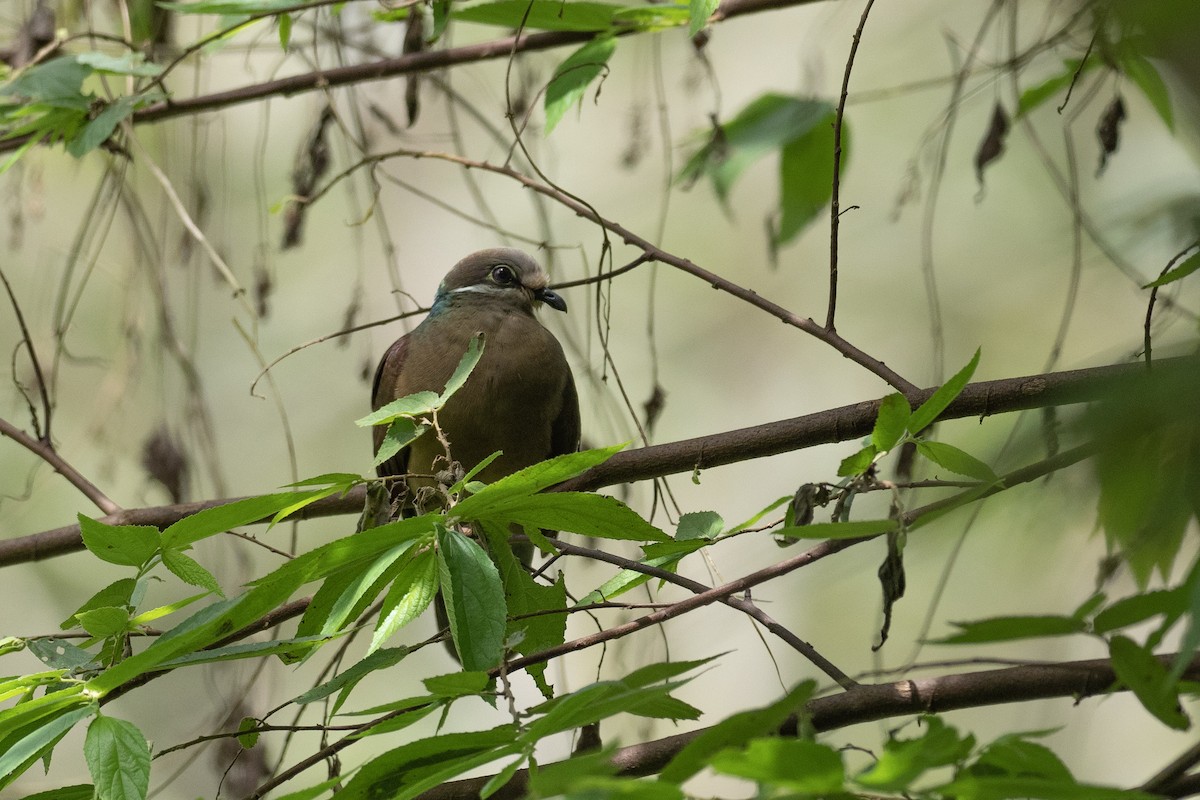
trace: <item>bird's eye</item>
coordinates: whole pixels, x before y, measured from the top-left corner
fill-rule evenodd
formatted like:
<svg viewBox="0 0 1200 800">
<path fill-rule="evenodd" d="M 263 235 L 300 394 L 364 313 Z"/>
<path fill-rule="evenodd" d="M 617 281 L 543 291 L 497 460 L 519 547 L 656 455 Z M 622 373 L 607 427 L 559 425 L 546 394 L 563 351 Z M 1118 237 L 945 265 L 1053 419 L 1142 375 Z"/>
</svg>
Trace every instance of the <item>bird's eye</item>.
<svg viewBox="0 0 1200 800">
<path fill-rule="evenodd" d="M 491 276 L 494 282 L 501 285 L 508 285 L 515 282 L 515 275 L 511 267 L 502 264 L 494 267 L 491 272 Z"/>
</svg>

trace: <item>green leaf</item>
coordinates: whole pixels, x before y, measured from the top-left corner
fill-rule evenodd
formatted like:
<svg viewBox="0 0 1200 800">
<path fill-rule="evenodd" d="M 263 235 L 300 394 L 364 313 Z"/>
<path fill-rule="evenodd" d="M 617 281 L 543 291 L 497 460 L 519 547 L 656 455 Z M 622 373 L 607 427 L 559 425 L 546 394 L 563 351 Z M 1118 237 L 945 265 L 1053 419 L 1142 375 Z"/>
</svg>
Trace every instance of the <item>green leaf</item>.
<svg viewBox="0 0 1200 800">
<path fill-rule="evenodd" d="M 869 444 L 864 447 L 854 454 L 842 460 L 839 465 L 837 472 L 839 477 L 850 477 L 865 474 L 874 462 L 875 458 L 879 453 L 875 445 Z"/>
<path fill-rule="evenodd" d="M 709 141 L 694 154 L 681 170 L 680 179 L 688 183 L 703 175 L 708 175 L 719 198 L 724 203 L 733 184 L 745 169 L 762 157 L 804 136 L 827 119 L 834 108 L 828 102 L 796 98 L 768 92 L 754 100 L 711 135 Z"/>
<path fill-rule="evenodd" d="M 25 796 L 22 800 L 95 800 L 95 787 L 90 784 L 77 784 L 57 788 Z"/>
<path fill-rule="evenodd" d="M 710 764 L 714 755 L 728 747 L 739 747 L 754 738 L 777 731 L 790 715 L 802 713 L 815 688 L 815 682 L 810 680 L 799 684 L 776 702 L 760 709 L 738 712 L 704 731 L 677 753 L 660 774 L 660 780 L 676 784 L 680 784 Z"/>
<path fill-rule="evenodd" d="M 115 606 L 134 606 L 138 603 L 132 598 L 139 585 L 137 580 L 133 578 L 123 578 L 112 583 L 97 592 L 82 605 L 69 617 L 60 624 L 61 629 L 67 629 L 77 624 L 76 615 L 85 611 L 96 608 Z"/>
<path fill-rule="evenodd" d="M 1109 643 L 1112 662 L 1118 680 L 1130 689 L 1146 709 L 1164 724 L 1176 730 L 1187 730 L 1190 726 L 1190 721 L 1180 705 L 1178 694 L 1178 682 L 1171 678 L 1166 668 L 1149 649 L 1141 646 L 1124 636 L 1114 636 Z"/>
<path fill-rule="evenodd" d="M 167 548 L 181 548 L 192 543 L 237 527 L 269 519 L 281 510 L 302 502 L 318 493 L 301 491 L 280 493 L 250 497 L 202 510 L 178 521 L 166 528 L 162 534 L 162 547 Z"/>
<path fill-rule="evenodd" d="M 679 541 L 700 540 L 711 541 L 720 535 L 724 526 L 724 522 L 721 516 L 715 512 L 709 511 L 684 513 L 679 519 L 674 540 Z"/>
<path fill-rule="evenodd" d="M 917 442 L 917 451 L 936 464 L 955 473 L 990 483 L 999 480 L 990 466 L 953 445 L 931 440 L 921 440 Z"/>
<path fill-rule="evenodd" d="M 432 426 L 426 423 L 419 423 L 407 418 L 401 417 L 395 419 L 390 423 L 373 462 L 373 466 L 378 466 L 394 456 L 426 433 Z"/>
<path fill-rule="evenodd" d="M 64 56 L 24 69 L 12 80 L 0 86 L 0 96 L 86 112 L 89 108 L 91 95 L 83 95 L 82 83 L 92 72 L 91 68 L 78 62 L 74 57 Z"/>
<path fill-rule="evenodd" d="M 437 530 L 438 560 L 442 589 L 454 643 L 464 669 L 469 671 L 486 670 L 498 664 L 502 660 L 507 617 L 503 587 L 496 566 L 478 544 L 463 534 L 439 526 Z"/>
<path fill-rule="evenodd" d="M 89 704 L 85 707 L 62 711 L 43 721 L 36 721 L 30 724 L 27 731 L 13 742 L 6 735 L 0 735 L 0 786 L 5 786 L 39 759 L 50 753 L 57 742 L 81 720 L 96 713 L 96 705 Z"/>
<path fill-rule="evenodd" d="M 1086 632 L 1087 626 L 1083 620 L 1073 617 L 1045 615 L 1018 616 L 998 617 L 969 622 L 951 622 L 960 632 L 932 642 L 940 644 L 958 644 L 994 642 L 1043 637 L 1068 635 Z"/>
<path fill-rule="evenodd" d="M 881 535 L 895 530 L 899 527 L 897 520 L 865 520 L 861 521 L 834 523 L 818 523 L 807 525 L 785 527 L 773 532 L 774 537 L 788 539 L 851 539 Z"/>
<path fill-rule="evenodd" d="M 513 552 L 508 541 L 508 527 L 484 523 L 482 527 L 503 584 L 508 613 L 511 618 L 506 630 L 506 640 L 518 639 L 513 648 L 519 653 L 528 655 L 565 642 L 566 618 L 566 587 L 561 575 L 549 587 L 536 582 Z M 531 665 L 526 669 L 544 696 L 551 697 L 554 693 L 545 678 L 546 663 Z"/>
<path fill-rule="evenodd" d="M 1169 130 L 1174 131 L 1173 112 L 1167 87 L 1155 66 L 1143 56 L 1127 47 L 1120 49 L 1120 70 L 1134 82 L 1150 102 Z"/>
<path fill-rule="evenodd" d="M 512 497 L 485 505 L 469 517 L 462 510 L 464 505 L 485 494 L 481 492 L 453 508 L 454 515 L 466 519 L 478 519 L 502 525 L 513 523 L 523 526 L 571 532 L 606 539 L 637 541 L 671 541 L 670 537 L 618 500 L 609 496 L 578 492 L 560 492 Z"/>
<path fill-rule="evenodd" d="M 250 591 L 229 600 L 215 603 L 199 611 L 155 640 L 150 646 L 115 665 L 85 684 L 88 690 L 100 696 L 167 661 L 210 645 L 218 639 L 249 624 L 287 600 L 300 586 L 356 564 L 366 564 L 382 553 L 402 542 L 428 535 L 430 521 L 425 516 L 398 521 L 339 539 L 312 550 L 288 562 L 267 575 L 252 582 Z"/>
<path fill-rule="evenodd" d="M 168 2 L 161 0 L 155 4 L 162 8 L 184 14 L 213 14 L 233 16 L 262 14 L 295 7 L 299 4 L 296 0 L 199 0 L 195 2 Z"/>
<path fill-rule="evenodd" d="M 288 639 L 277 639 L 237 644 L 219 648 L 206 648 L 165 661 L 159 665 L 158 669 L 174 669 L 182 667 L 252 658 L 261 658 L 288 652 L 294 649 L 329 639 L 321 636 L 301 636 Z"/>
<path fill-rule="evenodd" d="M 90 665 L 95 661 L 95 656 L 89 652 L 67 641 L 53 638 L 33 639 L 28 642 L 28 649 L 40 660 L 47 665 L 57 669 L 72 670 Z"/>
<path fill-rule="evenodd" d="M 178 549 L 168 548 L 162 552 L 164 566 L 172 573 L 188 584 L 205 589 L 221 597 L 225 597 L 219 584 L 213 575 L 196 561 Z"/>
<path fill-rule="evenodd" d="M 530 754 L 526 753 L 511 761 L 487 781 L 479 793 L 481 800 L 485 800 L 508 784 L 517 771 L 529 758 Z"/>
<path fill-rule="evenodd" d="M 1196 253 L 1186 259 L 1171 269 L 1156 280 L 1143 286 L 1142 288 L 1148 288 L 1159 287 L 1179 280 L 1197 271 L 1200 267 L 1200 253 Z"/>
<path fill-rule="evenodd" d="M 100 559 L 118 565 L 140 567 L 148 561 L 157 552 L 160 545 L 160 535 L 158 530 L 151 526 L 130 525 L 114 526 L 97 521 L 80 514 L 78 518 L 85 547 Z"/>
<path fill-rule="evenodd" d="M 1097 614 L 1092 621 L 1093 632 L 1101 635 L 1139 623 L 1154 616 L 1163 615 L 1176 618 L 1187 610 L 1187 593 L 1180 588 L 1170 590 L 1158 590 L 1135 595 L 1116 601 Z"/>
<path fill-rule="evenodd" d="M 571 54 L 559 65 L 546 89 L 544 98 L 545 126 L 544 133 L 548 135 L 571 107 L 581 102 L 588 85 L 605 71 L 607 62 L 615 51 L 617 42 L 614 36 L 598 36 Z"/>
<path fill-rule="evenodd" d="M 845 772 L 840 753 L 829 746 L 801 739 L 768 738 L 751 740 L 744 750 L 723 750 L 712 759 L 712 768 L 718 772 L 766 784 L 778 785 L 792 792 L 812 793 L 820 795 L 843 791 Z"/>
<path fill-rule="evenodd" d="M 441 398 L 437 393 L 430 391 L 424 391 L 398 398 L 373 412 L 355 421 L 355 425 L 362 427 L 371 427 L 387 423 L 397 419 L 419 417 L 430 413 L 441 407 Z"/>
<path fill-rule="evenodd" d="M 139 729 L 131 723 L 108 716 L 99 716 L 89 725 L 84 744 L 84 754 L 100 800 L 143 800 L 146 796 L 149 782 L 151 754 L 149 745 Z"/>
<path fill-rule="evenodd" d="M 391 800 L 407 800 L 466 771 L 499 758 L 519 753 L 515 725 L 504 725 L 488 730 L 463 733 L 445 733 L 405 744 L 373 759 L 360 768 L 337 795 L 338 800 L 366 800 L 385 797 Z"/>
<path fill-rule="evenodd" d="M 479 519 L 487 517 L 486 510 L 502 499 L 531 495 L 544 489 L 580 475 L 587 470 L 606 461 L 625 447 L 626 443 L 603 448 L 588 450 L 563 455 L 536 464 L 500 479 L 457 504 L 453 512 L 455 516 L 465 519 Z"/>
<path fill-rule="evenodd" d="M 427 678 L 422 681 L 428 691 L 435 696 L 447 698 L 455 698 L 480 694 L 485 691 L 492 682 L 492 678 L 484 670 L 474 672 L 458 672 Z"/>
<path fill-rule="evenodd" d="M 689 36 L 694 37 L 706 26 L 709 18 L 716 10 L 719 4 L 719 0 L 690 0 L 689 7 Z"/>
<path fill-rule="evenodd" d="M 367 652 L 374 653 L 397 631 L 419 616 L 429 606 L 438 590 L 438 561 L 432 548 L 422 548 L 413 553 L 405 562 L 393 580 L 380 609 L 379 616 L 371 642 Z"/>
<path fill-rule="evenodd" d="M 408 647 L 378 649 L 330 680 L 301 694 L 293 702 L 302 705 L 322 699 L 340 690 L 347 692 L 361 680 L 372 672 L 391 667 L 403 660 L 411 651 Z"/>
<path fill-rule="evenodd" d="M 95 637 L 104 638 L 124 633 L 128 628 L 130 616 L 128 610 L 123 607 L 99 607 L 81 613 L 77 615 L 80 625 L 90 634 Z"/>
<path fill-rule="evenodd" d="M 1049 748 L 1021 737 L 1031 734 L 1004 735 L 987 746 L 970 767 L 971 773 L 983 775 L 994 775 L 1001 773 L 1015 776 L 1043 778 L 1066 783 L 1076 783 L 1066 765 Z"/>
<path fill-rule="evenodd" d="M 290 43 L 292 27 L 292 14 L 284 13 L 277 16 L 278 26 L 278 32 L 281 49 L 287 51 Z"/>
<path fill-rule="evenodd" d="M 447 382 L 440 396 L 441 405 L 443 404 L 464 385 L 482 356 L 484 348 L 484 337 L 482 333 L 476 333 L 468 344 L 467 350 L 461 358 L 453 373 Z"/>
<path fill-rule="evenodd" d="M 612 600 L 634 588 L 643 585 L 651 579 L 646 573 L 626 569 L 619 572 L 599 587 L 581 599 L 576 605 L 583 606 Z M 650 557 L 639 561 L 640 564 L 671 570 L 687 553 L 673 553 L 666 555 Z M 698 543 L 698 547 L 704 546 Z"/>
<path fill-rule="evenodd" d="M 1089 58 L 1080 71 L 1080 59 L 1074 59 L 1064 60 L 1064 70 L 1041 83 L 1021 91 L 1016 115 L 1018 118 L 1030 112 L 1051 98 L 1063 91 L 1075 81 L 1077 73 L 1081 75 L 1102 64 L 1099 58 Z"/>
<path fill-rule="evenodd" d="M 962 774 L 949 783 L 931 789 L 939 797 L 952 797 L 958 800 L 1009 800 L 1013 798 L 1026 798 L 1040 800 L 1161 800 L 1161 795 L 1150 795 L 1133 789 L 1120 789 L 1077 783 L 1073 781 L 1044 779 L 1036 777 L 984 776 L 973 774 Z"/>
<path fill-rule="evenodd" d="M 832 197 L 835 111 L 817 119 L 806 132 L 791 139 L 782 148 L 779 168 L 781 197 L 780 202 L 781 217 L 774 238 L 777 245 L 787 244 L 795 239 L 828 205 Z M 841 134 L 841 160 L 843 173 L 849 161 L 851 136 L 849 124 L 843 119 Z"/>
<path fill-rule="evenodd" d="M 613 15 L 623 8 L 619 5 L 581 0 L 566 2 L 554 0 L 500 0 L 463 7 L 454 7 L 450 13 L 453 18 L 464 21 L 513 28 L 522 27 L 533 29 L 569 31 L 605 31 L 613 27 Z"/>
<path fill-rule="evenodd" d="M 919 408 L 914 411 L 908 425 L 910 434 L 917 435 L 938 417 L 962 391 L 969 382 L 980 360 L 981 350 L 977 349 L 973 357 L 964 367 L 942 386 L 937 389 Z"/>
<path fill-rule="evenodd" d="M 960 738 L 956 730 L 935 717 L 923 717 L 926 730 L 922 736 L 910 739 L 891 738 L 886 744 L 884 751 L 872 766 L 857 776 L 856 781 L 865 786 L 882 791 L 897 792 L 903 791 L 917 778 L 929 769 L 959 763 L 969 755 L 974 746 L 974 738 L 970 735 Z"/>
<path fill-rule="evenodd" d="M 138 77 L 155 77 L 162 73 L 163 68 L 159 65 L 146 62 L 143 53 L 132 51 L 128 51 L 119 56 L 115 56 L 99 52 L 88 52 L 77 54 L 73 58 L 79 63 L 85 65 L 97 72 L 119 75 L 126 75 Z"/>
<path fill-rule="evenodd" d="M 900 392 L 886 396 L 881 402 L 880 409 L 871 436 L 871 443 L 877 452 L 886 452 L 891 450 L 900 440 L 907 428 L 911 414 L 911 408 L 906 398 Z"/>
<path fill-rule="evenodd" d="M 654 718 L 671 718 L 694 719 L 700 715 L 698 710 L 670 696 L 669 692 L 688 681 L 651 686 L 632 686 L 624 681 L 606 681 L 591 684 L 573 693 L 557 697 L 531 709 L 531 713 L 544 715 L 530 724 L 521 738 L 523 742 L 530 746 L 545 737 L 591 724 L 621 713 L 626 713 Z"/>
<path fill-rule="evenodd" d="M 86 124 L 80 132 L 66 142 L 66 148 L 69 154 L 76 158 L 80 158 L 109 139 L 119 124 L 133 113 L 136 103 L 136 98 L 122 97 L 108 104 L 93 118 Z"/>
<path fill-rule="evenodd" d="M 244 749 L 251 749 L 257 744 L 260 737 L 260 733 L 254 729 L 258 727 L 259 721 L 252 717 L 244 717 L 239 724 L 238 729 L 241 733 L 237 738 L 239 745 Z"/>
</svg>

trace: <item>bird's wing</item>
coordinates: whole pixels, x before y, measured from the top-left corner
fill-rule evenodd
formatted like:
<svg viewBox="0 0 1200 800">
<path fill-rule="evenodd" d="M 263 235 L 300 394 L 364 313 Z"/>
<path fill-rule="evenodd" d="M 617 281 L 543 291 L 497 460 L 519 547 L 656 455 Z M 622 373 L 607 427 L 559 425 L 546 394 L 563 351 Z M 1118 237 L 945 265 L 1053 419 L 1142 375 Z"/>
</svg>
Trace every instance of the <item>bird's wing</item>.
<svg viewBox="0 0 1200 800">
<path fill-rule="evenodd" d="M 409 345 L 409 336 L 405 335 L 394 342 L 384 354 L 375 372 L 372 390 L 372 409 L 376 410 L 395 399 L 393 394 L 397 377 L 406 359 Z M 401 475 L 406 473 L 409 454 L 409 448 L 405 448 L 375 468 L 378 476 Z M 387 426 L 380 425 L 373 428 L 374 452 L 377 452 L 386 432 Z"/>
<path fill-rule="evenodd" d="M 551 451 L 547 457 L 551 457 L 576 452 L 580 447 L 581 428 L 580 413 L 577 393 L 573 377 L 568 368 L 567 375 L 567 380 L 563 393 L 563 400 L 561 409 L 553 424 L 551 438 Z"/>
</svg>

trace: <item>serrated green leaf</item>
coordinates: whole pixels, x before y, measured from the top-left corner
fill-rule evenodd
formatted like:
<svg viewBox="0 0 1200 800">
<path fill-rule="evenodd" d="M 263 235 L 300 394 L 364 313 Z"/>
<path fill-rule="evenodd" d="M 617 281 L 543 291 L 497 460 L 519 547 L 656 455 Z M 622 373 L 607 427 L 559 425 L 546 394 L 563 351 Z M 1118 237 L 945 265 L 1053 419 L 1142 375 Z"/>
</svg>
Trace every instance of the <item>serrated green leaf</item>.
<svg viewBox="0 0 1200 800">
<path fill-rule="evenodd" d="M 507 618 L 504 590 L 496 566 L 478 544 L 466 536 L 454 531 L 439 527 L 437 531 L 437 551 L 441 585 L 454 644 L 464 669 L 469 671 L 488 670 L 502 660 Z"/>
<path fill-rule="evenodd" d="M 128 610 L 124 607 L 99 607 L 81 613 L 76 616 L 80 624 L 92 637 L 105 638 L 124 633 L 128 628 L 130 618 Z"/>
<path fill-rule="evenodd" d="M 145 625 L 157 619 L 171 614 L 203 598 L 210 596 L 211 592 L 208 591 L 183 598 L 138 614 L 129 621 L 131 628 L 141 625 Z"/>
<path fill-rule="evenodd" d="M 709 511 L 700 511 L 683 514 L 679 519 L 676 530 L 675 541 L 681 541 L 694 540 L 698 539 L 709 540 L 715 539 L 723 530 L 724 522 L 721 516 L 715 512 Z"/>
<path fill-rule="evenodd" d="M 167 548 L 162 553 L 164 566 L 172 573 L 188 584 L 202 588 L 219 596 L 225 597 L 218 582 L 210 572 L 189 556 L 175 548 Z"/>
<path fill-rule="evenodd" d="M 735 713 L 701 733 L 674 756 L 660 774 L 660 780 L 679 785 L 710 764 L 714 755 L 728 747 L 740 747 L 750 740 L 776 731 L 791 714 L 803 714 L 803 707 L 811 697 L 816 685 L 814 681 L 809 680 L 800 683 L 773 704 L 757 709 Z"/>
<path fill-rule="evenodd" d="M 426 433 L 432 426 L 425 423 L 418 423 L 408 418 L 400 417 L 391 422 L 377 452 L 372 466 L 378 466 L 394 456 Z"/>
<path fill-rule="evenodd" d="M 925 772 L 931 769 L 957 763 L 966 758 L 974 747 L 974 736 L 960 737 L 957 731 L 936 717 L 924 717 L 926 729 L 921 736 L 908 739 L 893 738 L 887 742 L 883 752 L 872 766 L 857 776 L 856 781 L 865 786 L 884 791 L 902 791 Z"/>
<path fill-rule="evenodd" d="M 91 68 L 70 56 L 62 56 L 21 70 L 11 81 L 0 86 L 0 97 L 18 98 L 30 102 L 44 103 L 55 107 L 87 112 L 92 96 L 82 93 L 82 83 L 92 72 Z"/>
<path fill-rule="evenodd" d="M 108 104 L 75 135 L 66 142 L 66 148 L 69 154 L 76 158 L 80 158 L 109 139 L 119 124 L 134 112 L 136 98 L 122 97 Z"/>
<path fill-rule="evenodd" d="M 424 679 L 422 683 L 430 693 L 438 697 L 453 698 L 475 695 L 485 691 L 492 682 L 492 678 L 485 671 L 465 672 L 461 671 Z"/>
<path fill-rule="evenodd" d="M 834 139 L 833 126 L 836 114 L 832 112 L 813 122 L 812 127 L 802 135 L 792 138 L 782 147 L 779 167 L 780 189 L 780 219 L 774 236 L 776 245 L 784 245 L 794 240 L 828 205 L 832 197 Z M 849 162 L 851 138 L 849 125 L 844 118 L 841 133 L 841 161 L 843 173 Z"/>
<path fill-rule="evenodd" d="M 578 492 L 557 492 L 513 497 L 494 502 L 476 510 L 471 518 L 462 513 L 462 518 L 477 519 L 503 525 L 514 523 L 521 526 L 566 531 L 599 538 L 635 541 L 671 541 L 670 537 L 618 500 L 609 496 Z M 468 502 L 484 495 L 482 491 L 455 507 L 454 513 L 457 517 Z"/>
<path fill-rule="evenodd" d="M 260 737 L 260 733 L 254 729 L 258 727 L 259 721 L 252 717 L 244 717 L 239 724 L 238 729 L 241 733 L 237 737 L 238 742 L 243 749 L 252 749 L 257 743 Z"/>
<path fill-rule="evenodd" d="M 204 509 L 180 520 L 166 528 L 162 534 L 162 546 L 178 549 L 213 535 L 219 534 L 234 528 L 268 519 L 280 511 L 303 501 L 317 493 L 301 491 L 278 493 L 251 497 Z"/>
<path fill-rule="evenodd" d="M 235 16 L 263 14 L 298 6 L 297 0 L 198 0 L 194 2 L 170 2 L 160 0 L 155 4 L 162 8 L 184 14 L 208 14 Z"/>
<path fill-rule="evenodd" d="M 480 791 L 480 800 L 485 800 L 508 784 L 514 775 L 529 758 L 529 754 L 523 754 L 507 764 L 487 781 Z"/>
<path fill-rule="evenodd" d="M 463 386 L 478 363 L 484 351 L 485 342 L 483 333 L 476 333 L 470 340 L 466 351 L 445 385 L 440 397 L 442 405 Z"/>
<path fill-rule="evenodd" d="M 343 689 L 349 690 L 363 678 L 372 672 L 391 667 L 403 660 L 412 650 L 406 647 L 379 649 L 332 679 L 296 697 L 293 702 L 302 705 L 323 699 L 333 693 Z"/>
<path fill-rule="evenodd" d="M 1169 130 L 1174 131 L 1173 111 L 1167 86 L 1155 66 L 1143 56 L 1129 48 L 1121 48 L 1119 65 L 1122 72 L 1134 82 L 1150 102 Z"/>
<path fill-rule="evenodd" d="M 1187 594 L 1181 587 L 1173 590 L 1160 590 L 1137 594 L 1114 602 L 1098 613 L 1092 621 L 1093 632 L 1102 635 L 1138 623 L 1155 616 L 1162 615 L 1177 617 L 1187 610 Z"/>
<path fill-rule="evenodd" d="M 488 730 L 463 733 L 445 733 L 405 744 L 373 759 L 361 767 L 338 794 L 338 800 L 363 800 L 386 797 L 390 800 L 409 800 L 425 791 L 475 767 L 520 752 L 515 725 L 504 725 Z"/>
<path fill-rule="evenodd" d="M 981 349 L 977 349 L 971 360 L 917 409 L 913 413 L 908 425 L 910 434 L 916 435 L 927 427 L 959 396 L 972 377 L 981 357 Z"/>
<path fill-rule="evenodd" d="M 77 624 L 76 615 L 82 612 L 95 608 L 111 606 L 135 606 L 136 602 L 133 598 L 135 591 L 138 587 L 138 581 L 133 578 L 123 578 L 112 583 L 97 592 L 60 624 L 60 628 L 65 629 L 72 627 Z"/>
<path fill-rule="evenodd" d="M 949 783 L 930 789 L 940 797 L 953 797 L 959 800 L 1008 800 L 1012 798 L 1027 798 L 1041 800 L 1160 800 L 1161 796 L 1147 794 L 1133 789 L 1119 789 L 1079 783 L 1065 780 L 1052 780 L 1038 777 L 1002 776 L 987 776 L 966 773 L 959 776 Z"/>
<path fill-rule="evenodd" d="M 1110 641 L 1110 654 L 1114 671 L 1119 681 L 1130 689 L 1146 709 L 1164 724 L 1176 730 L 1186 730 L 1190 725 L 1190 721 L 1180 705 L 1178 694 L 1178 682 L 1172 679 L 1164 665 L 1146 648 L 1123 636 L 1114 636 Z"/>
<path fill-rule="evenodd" d="M 57 788 L 25 796 L 22 800 L 95 800 L 95 787 L 90 784 L 77 784 Z"/>
<path fill-rule="evenodd" d="M 99 558 L 107 562 L 123 566 L 141 567 L 156 553 L 160 545 L 160 535 L 158 530 L 151 526 L 129 525 L 115 526 L 102 523 L 80 514 L 78 518 L 85 547 Z"/>
<path fill-rule="evenodd" d="M 464 519 L 484 519 L 495 503 L 510 498 L 530 495 L 579 475 L 591 468 L 603 463 L 625 447 L 626 443 L 608 447 L 570 453 L 538 463 L 498 480 L 454 506 L 453 514 Z"/>
<path fill-rule="evenodd" d="M 899 441 L 906 431 L 911 414 L 911 408 L 907 400 L 902 394 L 894 393 L 883 398 L 871 436 L 871 442 L 878 452 L 886 452 L 891 450 Z"/>
<path fill-rule="evenodd" d="M 87 666 L 92 664 L 96 657 L 91 653 L 65 640 L 49 637 L 29 640 L 27 645 L 30 652 L 48 666 L 58 669 L 70 670 Z"/>
<path fill-rule="evenodd" d="M 374 653 L 397 631 L 419 616 L 429 606 L 438 590 L 438 561 L 432 548 L 423 548 L 408 558 L 393 580 L 380 608 L 378 621 L 367 654 Z"/>
<path fill-rule="evenodd" d="M 613 577 L 581 599 L 575 606 L 583 606 L 612 600 L 629 591 L 647 582 L 652 578 L 644 573 L 633 570 L 622 570 Z M 668 555 L 649 557 L 638 563 L 670 570 L 688 553 L 674 553 Z"/>
<path fill-rule="evenodd" d="M 850 477 L 864 474 L 872 465 L 878 452 L 873 443 L 864 447 L 854 454 L 845 458 L 840 463 L 837 471 L 838 477 Z"/>
<path fill-rule="evenodd" d="M 301 636 L 290 638 L 237 644 L 219 648 L 202 649 L 161 663 L 158 669 L 172 669 L 209 663 L 225 662 L 250 658 L 261 658 L 282 653 L 329 639 L 323 636 Z"/>
<path fill-rule="evenodd" d="M 290 43 L 292 27 L 292 18 L 291 14 L 284 13 L 277 16 L 278 28 L 278 33 L 281 49 L 286 52 Z"/>
<path fill-rule="evenodd" d="M 451 16 L 462 21 L 513 28 L 524 27 L 530 29 L 569 31 L 606 31 L 612 27 L 614 14 L 623 8 L 619 5 L 581 0 L 564 3 L 557 0 L 501 0 L 462 7 L 452 7 Z"/>
<path fill-rule="evenodd" d="M 571 107 L 581 102 L 588 85 L 604 71 L 609 59 L 615 51 L 617 42 L 614 36 L 598 36 L 571 54 L 559 65 L 546 89 L 544 97 L 545 126 L 544 133 L 548 135 Z"/>
<path fill-rule="evenodd" d="M 1172 268 L 1158 279 L 1143 286 L 1144 289 L 1158 287 L 1177 281 L 1197 271 L 1200 267 L 1200 253 L 1196 253 L 1186 259 Z"/>
<path fill-rule="evenodd" d="M 88 706 L 71 710 L 60 711 L 44 721 L 31 727 L 26 733 L 10 743 L 6 736 L 0 735 L 0 740 L 7 746 L 0 751 L 0 787 L 7 785 L 14 778 L 50 751 L 58 741 L 80 721 L 96 713 L 96 706 L 90 703 Z"/>
<path fill-rule="evenodd" d="M 97 716 L 89 726 L 84 744 L 84 754 L 97 791 L 98 800 L 144 800 L 148 791 L 151 755 L 149 744 L 136 726 L 126 721 L 107 716 Z"/>
<path fill-rule="evenodd" d="M 716 10 L 720 0 L 690 0 L 689 7 L 689 36 L 695 37 L 707 24 L 709 18 Z"/>
<path fill-rule="evenodd" d="M 922 440 L 917 442 L 917 448 L 920 453 L 936 464 L 957 474 L 966 476 L 989 483 L 999 480 L 990 466 L 960 449 L 946 443 L 930 440 Z"/>
<path fill-rule="evenodd" d="M 391 422 L 396 419 L 420 417 L 441 408 L 440 395 L 431 391 L 424 391 L 398 398 L 373 412 L 355 421 L 355 425 L 362 427 L 370 427 Z"/>
<path fill-rule="evenodd" d="M 1083 620 L 1072 617 L 1045 615 L 997 617 L 968 622 L 951 622 L 960 631 L 945 638 L 931 641 L 940 644 L 958 644 L 995 642 L 1039 637 L 1068 635 L 1086 632 L 1086 624 Z"/>
<path fill-rule="evenodd" d="M 765 784 L 780 786 L 791 792 L 820 795 L 843 791 L 845 772 L 840 752 L 828 746 L 801 739 L 765 738 L 751 740 L 744 750 L 728 749 L 716 754 L 711 762 L 714 771 Z"/>
<path fill-rule="evenodd" d="M 119 75 L 126 75 L 138 77 L 155 77 L 161 73 L 163 68 L 159 65 L 146 62 L 144 54 L 134 51 L 130 51 L 118 56 L 97 52 L 87 52 L 74 55 L 75 60 L 79 63 L 85 65 L 98 72 Z"/>
</svg>

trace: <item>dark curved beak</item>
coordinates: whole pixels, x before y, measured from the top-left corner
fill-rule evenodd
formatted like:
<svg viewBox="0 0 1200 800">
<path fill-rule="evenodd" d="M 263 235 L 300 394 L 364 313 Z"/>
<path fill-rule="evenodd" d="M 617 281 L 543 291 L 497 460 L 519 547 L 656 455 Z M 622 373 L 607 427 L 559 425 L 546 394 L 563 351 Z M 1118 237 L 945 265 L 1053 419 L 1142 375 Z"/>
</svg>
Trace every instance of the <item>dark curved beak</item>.
<svg viewBox="0 0 1200 800">
<path fill-rule="evenodd" d="M 535 296 L 538 300 L 555 309 L 562 312 L 567 312 L 567 303 L 560 295 L 555 292 L 548 289 L 541 289 L 536 292 Z"/>
</svg>

